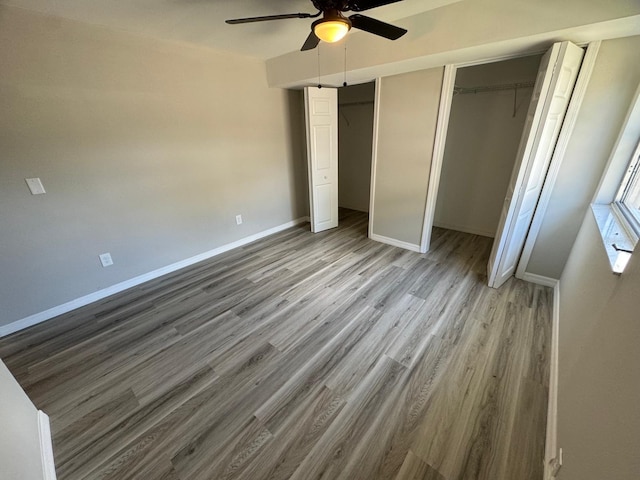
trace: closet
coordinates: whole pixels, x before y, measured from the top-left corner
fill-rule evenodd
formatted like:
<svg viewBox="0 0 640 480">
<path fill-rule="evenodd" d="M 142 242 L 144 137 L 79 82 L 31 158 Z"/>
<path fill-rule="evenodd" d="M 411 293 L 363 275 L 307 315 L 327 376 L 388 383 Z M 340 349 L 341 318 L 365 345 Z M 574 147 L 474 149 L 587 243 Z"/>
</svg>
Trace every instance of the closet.
<svg viewBox="0 0 640 480">
<path fill-rule="evenodd" d="M 510 178 L 514 165 L 541 57 L 537 55 L 481 65 L 461 68 L 457 70 L 434 218 L 434 226 L 491 237 L 495 237 Z"/>
<path fill-rule="evenodd" d="M 365 212 L 369 212 L 370 185 L 372 154 L 372 145 L 374 114 L 375 84 L 373 82 L 339 88 L 338 93 L 338 202 L 339 207 Z"/>
</svg>

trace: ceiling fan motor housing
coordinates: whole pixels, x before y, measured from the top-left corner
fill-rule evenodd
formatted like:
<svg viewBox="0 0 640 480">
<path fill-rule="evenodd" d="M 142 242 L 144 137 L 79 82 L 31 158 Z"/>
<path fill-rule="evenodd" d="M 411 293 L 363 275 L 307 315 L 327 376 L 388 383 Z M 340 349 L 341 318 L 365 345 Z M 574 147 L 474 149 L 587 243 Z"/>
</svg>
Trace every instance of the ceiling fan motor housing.
<svg viewBox="0 0 640 480">
<path fill-rule="evenodd" d="M 349 4 L 349 0 L 311 0 L 314 6 L 317 10 L 325 12 L 330 10 L 334 10 L 340 12 L 348 11 L 351 9 Z"/>
<path fill-rule="evenodd" d="M 348 25 L 349 29 L 351 28 L 352 24 L 348 17 L 345 17 L 339 10 L 333 9 L 323 11 L 323 17 L 317 20 L 312 23 L 312 30 L 314 30 L 316 25 L 326 22 L 331 21 L 339 21 L 344 23 Z"/>
<path fill-rule="evenodd" d="M 331 9 L 343 12 L 350 11 L 359 12 L 402 1 L 403 0 L 310 0 L 316 9 L 320 11 L 331 10 Z"/>
</svg>

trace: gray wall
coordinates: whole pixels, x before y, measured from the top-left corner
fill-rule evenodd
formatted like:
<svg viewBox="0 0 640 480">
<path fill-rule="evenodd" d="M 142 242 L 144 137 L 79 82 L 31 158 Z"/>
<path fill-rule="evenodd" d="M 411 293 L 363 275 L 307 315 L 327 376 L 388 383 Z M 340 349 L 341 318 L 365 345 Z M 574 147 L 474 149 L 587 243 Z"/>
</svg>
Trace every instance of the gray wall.
<svg viewBox="0 0 640 480">
<path fill-rule="evenodd" d="M 564 463 L 558 480 L 634 480 L 640 478 L 640 339 L 640 319 L 637 296 L 640 291 L 640 258 L 634 254 L 622 277 L 613 274 L 591 211 L 586 216 L 561 278 L 559 352 L 558 429 L 558 446 L 563 448 Z"/>
<path fill-rule="evenodd" d="M 379 119 L 372 233 L 414 245 L 420 245 L 437 118 L 444 68 L 436 68 L 417 72 L 382 78 L 380 82 Z"/>
<path fill-rule="evenodd" d="M 4 364 L 0 360 L 0 477 L 4 480 L 34 480 L 43 479 L 43 469 L 40 449 L 37 410 Z"/>
<path fill-rule="evenodd" d="M 523 129 L 532 92 L 531 87 L 518 90 L 515 118 L 513 114 L 514 102 L 514 90 L 510 90 L 454 95 L 450 116 L 434 221 L 436 226 L 493 237 L 497 229 L 501 212 Z M 458 69 L 456 76 L 456 85 L 464 87 L 485 86 L 535 81 L 541 56 L 531 56 L 511 60 Z"/>
<path fill-rule="evenodd" d="M 592 199 L 602 173 L 619 133 L 640 79 L 640 63 L 637 58 L 640 47 L 640 36 L 603 41 L 561 168 L 544 219 L 527 268 L 527 272 L 559 279 L 587 208 Z"/>
<path fill-rule="evenodd" d="M 300 93 L 267 88 L 264 62 L 206 49 L 158 41 L 2 6 L 0 18 L 0 245 L 0 326 L 222 245 L 306 215 L 306 186 Z M 28 177 L 40 177 L 48 194 L 31 197 L 24 181 Z M 102 269 L 97 254 L 110 251 L 116 264 Z M 235 225 L 235 214 L 243 214 L 244 224 Z"/>
<path fill-rule="evenodd" d="M 338 92 L 339 112 L 338 118 L 339 126 L 338 138 L 339 142 L 339 177 L 338 181 L 339 189 L 339 206 L 361 211 L 368 212 L 369 208 L 372 154 L 375 83 L 370 83 L 339 88 Z"/>
<path fill-rule="evenodd" d="M 640 289 L 640 259 L 635 253 L 622 276 L 614 276 L 591 210 L 587 208 L 579 222 L 579 232 L 573 244 L 560 280 L 558 411 L 558 445 L 564 451 L 564 464 L 558 478 L 562 480 L 632 480 L 640 478 L 640 366 L 638 296 Z M 640 36 L 603 43 L 601 52 L 588 93 L 589 101 L 580 113 L 580 129 L 571 141 L 583 140 L 591 151 L 583 150 L 582 162 L 574 173 L 582 181 L 568 186 L 565 195 L 568 202 L 576 195 L 590 199 L 606 165 L 605 181 L 600 184 L 598 200 L 605 203 L 612 201 L 617 189 L 613 183 L 618 183 L 627 167 L 633 144 L 637 144 L 640 121 L 638 105 L 632 117 L 626 117 L 640 83 L 640 68 L 632 62 L 640 46 Z"/>
</svg>

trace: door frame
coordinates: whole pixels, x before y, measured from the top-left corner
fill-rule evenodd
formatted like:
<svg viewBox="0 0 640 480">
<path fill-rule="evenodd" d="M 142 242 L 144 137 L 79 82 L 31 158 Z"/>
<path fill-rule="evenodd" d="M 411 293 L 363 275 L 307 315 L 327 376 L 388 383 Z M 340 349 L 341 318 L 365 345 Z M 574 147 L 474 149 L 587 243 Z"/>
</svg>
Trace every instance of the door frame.
<svg viewBox="0 0 640 480">
<path fill-rule="evenodd" d="M 436 126 L 436 130 L 427 193 L 421 241 L 421 253 L 429 252 L 437 199 L 446 143 L 457 70 L 466 67 L 488 64 L 545 53 L 547 48 L 536 51 L 500 56 L 471 61 L 445 65 L 443 81 L 441 90 L 439 111 Z"/>
<path fill-rule="evenodd" d="M 368 238 L 372 238 L 373 233 L 374 215 L 374 208 L 377 162 L 377 151 L 379 128 L 379 111 L 381 92 L 381 77 L 377 77 L 375 80 L 374 101 L 373 127 L 372 138 L 372 152 L 371 165 L 370 190 L 368 221 L 367 234 Z"/>
<path fill-rule="evenodd" d="M 425 253 L 429 250 L 434 221 L 437 198 L 438 194 L 449 122 L 455 84 L 456 73 L 458 68 L 465 65 L 449 64 L 444 67 L 443 83 L 442 84 L 435 136 L 427 190 L 427 195 L 420 247 L 420 252 Z"/>
<path fill-rule="evenodd" d="M 545 53 L 548 47 L 540 50 L 472 61 L 445 65 L 444 75 L 440 98 L 440 104 L 436 126 L 436 132 L 432 156 L 420 249 L 421 253 L 429 252 L 443 162 L 457 69 L 465 67 L 487 64 Z M 545 183 L 542 190 L 539 205 L 535 211 L 531 229 L 527 235 L 524 248 L 516 270 L 516 277 L 540 283 L 546 278 L 530 274 L 526 270 L 527 265 L 541 227 L 543 218 L 549 203 L 554 184 L 558 174 L 560 165 L 579 112 L 600 45 L 600 41 L 576 44 L 581 47 L 588 46 L 582 64 L 588 68 L 580 68 L 575 89 L 569 104 L 571 116 L 568 112 L 560 132 L 558 142 L 562 142 L 562 151 L 554 152 L 549 169 L 553 174 Z M 525 258 L 525 248 L 528 254 Z"/>
<path fill-rule="evenodd" d="M 547 174 L 552 157 L 580 70 L 585 51 L 570 41 L 555 42 L 544 55 L 539 66 L 516 159 L 504 201 L 498 226 L 487 266 L 488 286 L 498 288 L 515 275 Z"/>
<path fill-rule="evenodd" d="M 572 95 L 563 122 L 550 163 L 547 174 L 523 249 L 516 269 L 515 277 L 552 287 L 556 284 L 543 277 L 530 273 L 526 271 L 537 238 L 540 232 L 545 214 L 549 205 L 553 189 L 558 176 L 561 164 L 565 154 L 576 123 L 582 102 L 584 98 L 600 47 L 601 40 L 588 43 Z"/>
<path fill-rule="evenodd" d="M 373 80 L 374 86 L 374 91 L 373 102 L 374 106 L 372 135 L 371 166 L 369 201 L 368 222 L 368 237 L 371 238 L 374 212 L 375 184 L 375 180 L 377 153 L 377 148 L 379 117 L 379 106 L 381 83 L 381 77 L 377 77 Z M 305 133 L 307 180 L 307 193 L 309 201 L 309 221 L 313 230 L 312 217 L 313 208 L 312 203 L 313 188 L 310 176 L 310 156 L 309 152 L 310 144 L 310 137 L 308 129 L 306 114 L 307 103 L 306 96 L 303 88 L 303 103 L 305 127 Z M 339 102 L 336 96 L 336 115 L 339 115 Z M 339 152 L 337 157 L 338 169 L 340 161 Z M 337 90 L 341 87 L 326 86 Z"/>
</svg>

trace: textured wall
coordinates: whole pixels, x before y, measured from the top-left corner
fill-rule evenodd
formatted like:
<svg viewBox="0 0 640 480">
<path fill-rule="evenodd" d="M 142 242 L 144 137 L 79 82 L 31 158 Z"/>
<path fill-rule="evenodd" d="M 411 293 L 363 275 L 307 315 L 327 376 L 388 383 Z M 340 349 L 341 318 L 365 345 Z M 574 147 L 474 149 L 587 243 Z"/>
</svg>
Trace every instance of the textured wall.
<svg viewBox="0 0 640 480">
<path fill-rule="evenodd" d="M 444 69 L 436 68 L 427 70 L 383 78 L 380 83 L 379 118 L 375 180 L 374 209 L 372 224 L 372 233 L 414 245 L 420 245 L 424 215 L 440 96 Z"/>
<path fill-rule="evenodd" d="M 634 480 L 640 478 L 640 380 L 640 322 L 638 296 L 640 289 L 640 258 L 635 254 L 621 277 L 613 274 L 591 211 L 585 217 L 561 279 L 559 349 L 558 425 L 558 446 L 563 448 L 564 463 L 558 480 Z"/>
<path fill-rule="evenodd" d="M 306 215 L 306 187 L 300 93 L 270 88 L 266 85 L 264 64 L 257 60 L 219 53 L 211 50 L 158 41 L 2 6 L 0 21 L 0 245 L 0 326 L 181 260 Z M 23 179 L 40 176 L 48 194 L 31 196 Z M 97 254 L 111 252 L 115 264 L 107 269 L 100 266 Z M 242 214 L 245 223 L 237 227 L 234 215 Z"/>
</svg>

